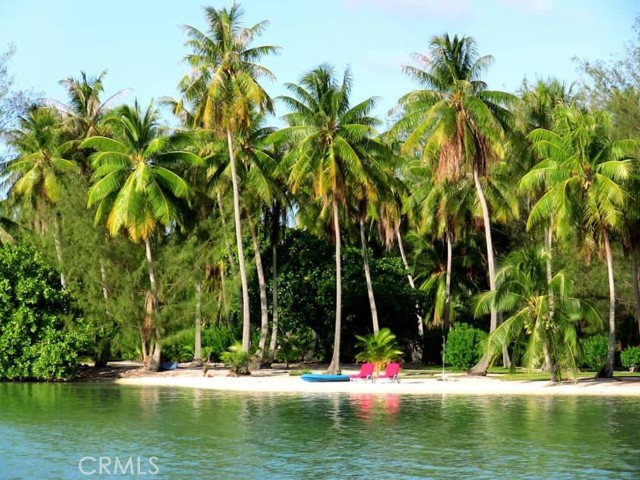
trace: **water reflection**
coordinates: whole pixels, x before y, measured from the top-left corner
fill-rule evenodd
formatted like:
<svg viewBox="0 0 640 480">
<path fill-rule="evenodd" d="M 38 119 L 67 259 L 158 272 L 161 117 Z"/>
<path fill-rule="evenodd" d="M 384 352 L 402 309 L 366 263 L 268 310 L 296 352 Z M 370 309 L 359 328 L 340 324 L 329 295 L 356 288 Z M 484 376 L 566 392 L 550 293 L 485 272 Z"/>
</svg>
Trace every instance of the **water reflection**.
<svg viewBox="0 0 640 480">
<path fill-rule="evenodd" d="M 396 394 L 373 394 L 360 393 L 356 394 L 349 394 L 349 405 L 356 416 L 365 422 L 373 421 L 377 418 L 384 418 L 388 420 L 392 419 L 399 412 L 401 397 Z"/>
<path fill-rule="evenodd" d="M 85 455 L 158 456 L 163 478 L 342 478 L 346 476 L 387 478 L 637 478 L 640 422 L 638 399 L 554 397 L 474 397 L 452 396 L 415 397 L 392 394 L 330 394 L 324 395 L 225 393 L 201 390 L 84 385 L 0 384 L 0 478 L 78 478 L 77 460 Z"/>
</svg>

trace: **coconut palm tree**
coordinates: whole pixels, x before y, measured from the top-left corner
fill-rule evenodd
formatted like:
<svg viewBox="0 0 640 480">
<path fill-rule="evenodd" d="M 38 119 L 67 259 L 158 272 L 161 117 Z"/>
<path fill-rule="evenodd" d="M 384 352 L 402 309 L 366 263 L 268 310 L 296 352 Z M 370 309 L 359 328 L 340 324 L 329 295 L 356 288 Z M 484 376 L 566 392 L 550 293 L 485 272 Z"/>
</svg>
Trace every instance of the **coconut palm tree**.
<svg viewBox="0 0 640 480">
<path fill-rule="evenodd" d="M 613 274 L 612 235 L 621 230 L 624 222 L 623 214 L 628 197 L 623 184 L 631 177 L 635 163 L 632 159 L 637 147 L 633 140 L 611 141 L 611 121 L 609 115 L 603 111 L 591 113 L 572 106 L 566 106 L 556 110 L 552 131 L 544 129 L 535 129 L 529 136 L 538 155 L 543 159 L 520 181 L 526 186 L 537 188 L 546 184 L 546 191 L 532 208 L 527 223 L 528 228 L 549 221 L 552 214 L 560 237 L 577 232 L 587 245 L 603 246 L 608 270 L 609 292 L 609 347 L 606 364 L 598 376 L 612 378 L 616 336 L 615 313 L 615 287 Z"/>
<path fill-rule="evenodd" d="M 400 101 L 402 117 L 393 130 L 407 132 L 402 152 L 416 152 L 424 159 L 437 159 L 437 178 L 455 181 L 462 176 L 471 174 L 482 213 L 485 233 L 490 290 L 495 292 L 495 265 L 489 209 L 482 183 L 482 177 L 491 173 L 490 164 L 504 157 L 506 135 L 511 123 L 511 115 L 506 107 L 516 102 L 516 97 L 503 92 L 487 90 L 487 85 L 481 78 L 493 61 L 491 56 L 479 56 L 475 40 L 471 37 L 452 37 L 446 35 L 433 37 L 429 44 L 429 55 L 414 54 L 415 60 L 425 69 L 414 66 L 405 66 L 403 70 L 425 88 L 408 93 Z M 484 375 L 488 366 L 488 359 L 484 358 L 471 372 Z M 490 332 L 496 329 L 497 323 L 497 309 L 491 308 Z"/>
<path fill-rule="evenodd" d="M 490 359 L 505 347 L 520 339 L 524 339 L 526 346 L 524 360 L 529 369 L 539 367 L 545 362 L 549 362 L 548 369 L 552 381 L 556 382 L 561 380 L 563 370 L 571 372 L 574 378 L 578 370 L 579 346 L 577 331 L 578 324 L 596 326 L 601 323 L 600 317 L 590 305 L 569 296 L 568 284 L 562 272 L 556 274 L 549 283 L 546 277 L 546 257 L 549 253 L 543 248 L 530 247 L 525 249 L 513 251 L 504 260 L 502 268 L 497 272 L 498 289 L 494 292 L 488 292 L 479 296 L 476 306 L 476 314 L 486 314 L 493 302 L 508 314 L 508 318 L 490 335 L 488 345 L 488 355 Z"/>
<path fill-rule="evenodd" d="M 24 117 L 20 117 L 20 128 L 10 134 L 10 145 L 18 152 L 16 157 L 9 161 L 5 168 L 6 179 L 5 184 L 9 185 L 9 194 L 17 198 L 26 199 L 35 209 L 36 215 L 35 222 L 36 230 L 44 234 L 48 228 L 47 215 L 51 212 L 51 208 L 59 201 L 62 187 L 62 177 L 76 170 L 76 164 L 67 157 L 71 149 L 71 144 L 65 141 L 65 133 L 61 118 L 57 111 L 48 107 L 41 107 L 32 110 Z M 51 215 L 56 253 L 61 272 L 60 275 L 61 285 L 66 288 L 60 232 L 57 214 Z"/>
<path fill-rule="evenodd" d="M 258 81 L 261 77 L 274 78 L 270 71 L 257 62 L 266 55 L 277 53 L 278 49 L 272 46 L 252 46 L 253 41 L 262 34 L 268 22 L 264 21 L 248 28 L 241 28 L 242 9 L 234 3 L 229 10 L 204 7 L 209 31 L 203 32 L 191 26 L 184 27 L 189 39 L 186 44 L 193 52 L 184 58 L 192 69 L 178 85 L 183 97 L 176 105 L 176 113 L 186 106 L 194 107 L 188 109 L 192 114 L 193 126 L 210 130 L 227 142 L 231 173 L 237 250 L 242 285 L 243 325 L 242 346 L 246 353 L 250 347 L 250 319 L 248 286 L 242 241 L 240 199 L 240 193 L 234 148 L 234 143 L 239 135 L 247 133 L 250 129 L 254 111 L 273 112 L 271 99 Z"/>
<path fill-rule="evenodd" d="M 123 230 L 134 243 L 140 242 L 144 244 L 149 277 L 153 315 L 158 316 L 160 308 L 158 283 L 155 268 L 151 240 L 159 225 L 169 227 L 181 223 L 181 210 L 189 200 L 189 187 L 184 179 L 173 171 L 177 163 L 194 164 L 202 162 L 200 158 L 192 153 L 172 149 L 170 137 L 163 135 L 159 125 L 157 112 L 150 104 L 144 113 L 136 102 L 133 107 L 126 105 L 118 109 L 106 120 L 112 129 L 113 137 L 93 136 L 83 141 L 81 147 L 97 150 L 91 157 L 94 170 L 93 181 L 88 198 L 88 206 L 97 205 L 95 219 L 96 223 L 106 216 L 106 227 L 113 237 Z M 148 367 L 156 371 L 159 367 L 160 353 L 160 330 L 157 324 L 153 328 L 151 340 L 156 343 Z"/>
<path fill-rule="evenodd" d="M 340 209 L 349 199 L 350 190 L 367 185 L 366 173 L 368 164 L 375 161 L 373 154 L 380 149 L 374 128 L 380 122 L 369 114 L 376 103 L 374 99 L 370 98 L 354 106 L 350 104 L 352 81 L 350 70 L 346 70 L 341 81 L 337 79 L 332 68 L 327 65 L 321 65 L 304 75 L 299 84 L 286 84 L 287 88 L 293 95 L 280 98 L 291 112 L 283 117 L 289 126 L 273 134 L 272 139 L 277 142 L 286 141 L 294 145 L 281 164 L 281 171 L 289 172 L 289 184 L 294 195 L 306 189 L 323 210 L 331 212 L 335 242 L 336 280 L 336 309 L 333 353 L 328 372 L 335 373 L 340 370 L 340 350 L 342 294 Z"/>
<path fill-rule="evenodd" d="M 403 353 L 398 347 L 395 335 L 387 328 L 383 328 L 378 332 L 372 333 L 366 336 L 355 336 L 358 340 L 356 346 L 362 350 L 356 356 L 357 361 L 373 363 L 375 370 L 375 378 L 377 378 L 382 368 L 388 363 L 400 359 Z"/>
</svg>

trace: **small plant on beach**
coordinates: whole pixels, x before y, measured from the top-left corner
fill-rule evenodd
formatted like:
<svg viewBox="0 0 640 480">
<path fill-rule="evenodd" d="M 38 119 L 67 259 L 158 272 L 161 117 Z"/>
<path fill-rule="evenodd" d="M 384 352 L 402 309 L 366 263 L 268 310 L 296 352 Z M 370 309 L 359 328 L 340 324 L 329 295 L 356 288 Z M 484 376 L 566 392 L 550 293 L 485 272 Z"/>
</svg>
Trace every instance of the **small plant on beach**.
<svg viewBox="0 0 640 480">
<path fill-rule="evenodd" d="M 621 352 L 621 362 L 623 366 L 633 372 L 640 368 L 640 347 L 629 347 L 625 349 Z"/>
<path fill-rule="evenodd" d="M 607 357 L 608 343 L 608 338 L 603 335 L 596 335 L 586 338 L 582 343 L 583 356 L 582 359 L 582 365 L 587 366 L 590 370 L 599 371 L 604 365 Z"/>
<path fill-rule="evenodd" d="M 249 353 L 243 350 L 241 342 L 236 341 L 236 342 L 220 355 L 220 357 L 223 362 L 230 370 L 229 376 L 233 376 L 246 375 L 250 374 L 249 369 L 250 356 Z"/>
<path fill-rule="evenodd" d="M 402 356 L 403 352 L 399 350 L 396 340 L 396 336 L 387 328 L 383 328 L 376 334 L 372 333 L 365 336 L 355 336 L 358 340 L 356 346 L 362 350 L 356 356 L 356 361 L 374 363 L 375 375 L 377 377 L 381 369 L 388 363 L 398 359 Z"/>
<path fill-rule="evenodd" d="M 446 363 L 454 367 L 467 371 L 478 362 L 482 356 L 483 350 L 487 337 L 486 333 L 465 323 L 458 323 L 451 328 L 446 343 Z"/>
</svg>

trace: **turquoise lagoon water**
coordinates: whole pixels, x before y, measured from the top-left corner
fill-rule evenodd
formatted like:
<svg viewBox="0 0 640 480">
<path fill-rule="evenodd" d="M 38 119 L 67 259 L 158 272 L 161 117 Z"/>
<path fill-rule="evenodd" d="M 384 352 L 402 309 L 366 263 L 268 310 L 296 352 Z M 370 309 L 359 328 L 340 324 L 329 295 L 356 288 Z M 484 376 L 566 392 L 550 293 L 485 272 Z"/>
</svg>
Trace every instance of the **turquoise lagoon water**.
<svg viewBox="0 0 640 480">
<path fill-rule="evenodd" d="M 548 479 L 640 478 L 640 400 L 631 398 L 498 397 L 454 396 L 413 396 L 350 394 L 252 394 L 183 389 L 80 384 L 26 384 L 0 383 L 0 479 L 151 478 L 184 479 L 323 478 Z"/>
</svg>

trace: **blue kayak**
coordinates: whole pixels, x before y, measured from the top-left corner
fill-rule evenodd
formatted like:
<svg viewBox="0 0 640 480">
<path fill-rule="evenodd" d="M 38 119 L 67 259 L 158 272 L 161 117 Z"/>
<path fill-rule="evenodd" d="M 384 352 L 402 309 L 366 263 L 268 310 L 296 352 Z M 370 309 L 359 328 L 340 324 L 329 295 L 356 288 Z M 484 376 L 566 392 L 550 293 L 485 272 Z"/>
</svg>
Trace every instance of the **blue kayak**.
<svg viewBox="0 0 640 480">
<path fill-rule="evenodd" d="M 346 382 L 350 381 L 350 375 L 332 374 L 302 374 L 301 377 L 303 381 L 312 382 Z"/>
</svg>

